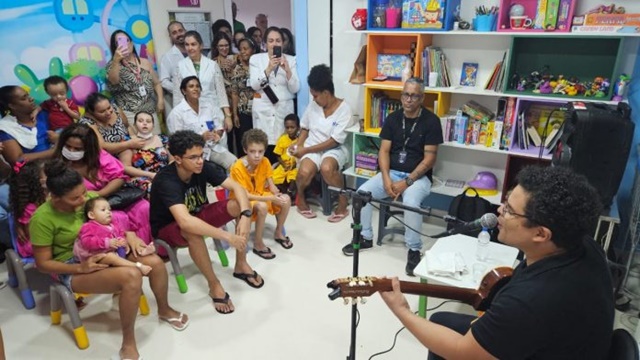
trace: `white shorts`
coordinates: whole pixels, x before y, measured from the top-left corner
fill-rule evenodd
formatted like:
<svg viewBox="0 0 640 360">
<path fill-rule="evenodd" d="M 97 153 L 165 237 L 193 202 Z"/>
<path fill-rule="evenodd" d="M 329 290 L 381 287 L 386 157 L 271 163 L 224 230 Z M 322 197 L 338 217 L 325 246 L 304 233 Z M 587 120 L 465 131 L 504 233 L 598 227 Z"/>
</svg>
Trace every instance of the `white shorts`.
<svg viewBox="0 0 640 360">
<path fill-rule="evenodd" d="M 300 161 L 307 159 L 311 160 L 316 166 L 319 171 L 322 161 L 326 158 L 333 158 L 337 161 L 339 169 L 342 169 L 348 161 L 349 156 L 349 152 L 345 146 L 340 146 L 323 152 L 317 153 L 310 153 L 306 154 L 302 157 Z"/>
</svg>

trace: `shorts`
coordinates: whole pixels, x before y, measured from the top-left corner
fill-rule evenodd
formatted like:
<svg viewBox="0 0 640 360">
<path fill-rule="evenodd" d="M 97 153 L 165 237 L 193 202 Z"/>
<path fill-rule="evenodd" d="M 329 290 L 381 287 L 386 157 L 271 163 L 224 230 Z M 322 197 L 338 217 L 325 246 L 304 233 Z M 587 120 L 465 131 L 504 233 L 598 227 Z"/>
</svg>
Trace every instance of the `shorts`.
<svg viewBox="0 0 640 360">
<path fill-rule="evenodd" d="M 63 285 L 67 288 L 73 293 L 73 291 L 71 287 L 71 285 L 73 274 L 51 274 L 51 277 L 56 281 L 57 281 Z M 78 264 L 80 263 L 77 259 L 73 258 L 70 259 L 64 262 L 66 264 Z"/>
<path fill-rule="evenodd" d="M 306 154 L 301 158 L 300 163 L 305 159 L 311 160 L 316 166 L 319 171 L 322 161 L 326 158 L 333 158 L 337 161 L 338 165 L 338 169 L 342 169 L 348 161 L 349 156 L 349 152 L 344 145 L 319 153 L 310 153 Z"/>
<path fill-rule="evenodd" d="M 221 227 L 234 219 L 227 211 L 227 204 L 230 200 L 224 200 L 213 203 L 204 205 L 202 209 L 194 216 L 215 227 Z M 175 221 L 159 229 L 156 237 L 163 240 L 173 247 L 184 247 L 188 246 L 188 243 L 181 233 L 181 229 Z"/>
</svg>

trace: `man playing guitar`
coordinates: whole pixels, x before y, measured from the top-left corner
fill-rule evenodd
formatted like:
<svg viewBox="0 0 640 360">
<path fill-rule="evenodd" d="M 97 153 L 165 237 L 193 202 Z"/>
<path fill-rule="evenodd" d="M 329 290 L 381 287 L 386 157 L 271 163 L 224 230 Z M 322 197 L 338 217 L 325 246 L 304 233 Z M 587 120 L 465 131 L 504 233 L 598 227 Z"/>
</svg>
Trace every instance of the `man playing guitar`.
<svg viewBox="0 0 640 360">
<path fill-rule="evenodd" d="M 392 311 L 406 327 L 430 352 L 428 359 L 605 359 L 609 350 L 614 318 L 613 288 L 605 256 L 594 240 L 589 236 L 601 211 L 597 193 L 584 178 L 563 167 L 527 167 L 516 176 L 518 184 L 499 209 L 499 240 L 524 252 L 525 260 L 514 270 L 512 278 L 496 295 L 486 313 L 479 318 L 468 315 L 440 312 L 425 320 L 412 312 L 401 290 L 401 285 L 397 278 L 392 279 L 392 291 L 381 292 L 381 296 Z"/>
</svg>

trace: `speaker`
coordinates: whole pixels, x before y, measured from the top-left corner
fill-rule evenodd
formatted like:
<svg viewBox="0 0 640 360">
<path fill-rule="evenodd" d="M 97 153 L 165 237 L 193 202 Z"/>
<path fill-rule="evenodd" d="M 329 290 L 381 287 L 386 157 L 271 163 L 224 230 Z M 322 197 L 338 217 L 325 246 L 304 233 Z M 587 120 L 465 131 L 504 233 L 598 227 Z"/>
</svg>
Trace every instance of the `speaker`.
<svg viewBox="0 0 640 360">
<path fill-rule="evenodd" d="M 620 102 L 617 106 L 597 103 L 571 102 L 569 107 L 560 138 L 553 154 L 552 166 L 568 166 L 578 173 L 584 175 L 600 195 L 603 206 L 609 208 L 618 190 L 626 165 L 633 138 L 635 125 L 630 118 L 631 109 L 627 103 Z"/>
</svg>

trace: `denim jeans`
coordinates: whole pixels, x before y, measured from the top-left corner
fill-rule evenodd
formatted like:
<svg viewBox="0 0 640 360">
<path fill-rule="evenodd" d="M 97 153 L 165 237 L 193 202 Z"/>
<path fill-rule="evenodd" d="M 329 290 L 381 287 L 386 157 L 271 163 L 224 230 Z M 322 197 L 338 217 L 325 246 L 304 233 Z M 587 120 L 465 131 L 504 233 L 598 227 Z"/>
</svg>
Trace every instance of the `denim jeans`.
<svg viewBox="0 0 640 360">
<path fill-rule="evenodd" d="M 424 199 L 430 194 L 431 182 L 426 175 L 417 180 L 402 193 L 402 201 L 404 205 L 418 208 Z M 421 234 L 409 229 L 409 227 L 418 230 L 422 228 L 423 216 L 414 212 L 404 210 L 405 235 L 405 243 L 409 249 L 417 251 L 421 250 L 422 246 Z M 383 199 L 388 197 L 383 184 L 382 173 L 378 173 L 362 185 L 358 190 L 369 191 L 374 199 Z M 362 237 L 366 239 L 373 239 L 372 216 L 372 212 L 373 208 L 371 204 L 367 204 L 362 210 L 361 214 L 362 232 Z M 390 170 L 390 175 L 392 182 L 402 180 L 407 178 L 409 174 L 400 171 Z"/>
</svg>

